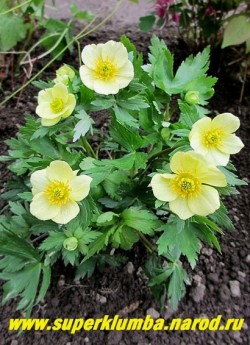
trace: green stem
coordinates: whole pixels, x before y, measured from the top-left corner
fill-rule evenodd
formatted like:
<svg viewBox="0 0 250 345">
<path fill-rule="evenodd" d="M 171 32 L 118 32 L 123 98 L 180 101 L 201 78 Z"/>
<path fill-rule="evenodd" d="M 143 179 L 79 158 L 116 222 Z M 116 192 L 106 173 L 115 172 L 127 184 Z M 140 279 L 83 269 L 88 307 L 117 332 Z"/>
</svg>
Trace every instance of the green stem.
<svg viewBox="0 0 250 345">
<path fill-rule="evenodd" d="M 138 231 L 138 236 L 139 234 L 140 239 L 144 245 L 150 253 L 154 253 L 155 251 L 155 249 L 151 243 L 142 233 Z"/>
<path fill-rule="evenodd" d="M 57 59 L 58 59 L 65 50 L 77 40 L 84 37 L 93 32 L 99 28 L 107 22 L 114 14 L 119 8 L 123 0 L 119 0 L 112 12 L 98 24 L 91 29 L 89 31 L 85 32 L 86 28 L 85 28 L 67 44 L 57 55 L 53 58 L 37 73 L 27 82 L 15 91 L 9 96 L 0 103 L 0 107 L 6 103 L 22 90 L 26 87 L 33 81 L 43 72 Z M 95 21 L 97 17 L 95 17 L 91 22 L 90 24 L 94 22 Z M 89 27 L 89 25 L 86 26 Z"/>
<path fill-rule="evenodd" d="M 0 16 L 7 14 L 14 11 L 19 8 L 31 2 L 33 0 L 29 0 L 25 1 L 26 2 L 20 4 L 5 11 L 0 13 Z"/>
<path fill-rule="evenodd" d="M 168 103 L 167 103 L 165 111 L 163 115 L 164 121 L 169 121 L 170 119 L 170 113 L 169 112 L 170 108 L 170 104 Z"/>
<path fill-rule="evenodd" d="M 84 148 L 85 148 L 86 152 L 89 156 L 91 156 L 96 159 L 97 159 L 97 157 L 94 151 L 88 141 L 86 137 L 85 136 L 81 138 L 82 143 Z"/>
</svg>

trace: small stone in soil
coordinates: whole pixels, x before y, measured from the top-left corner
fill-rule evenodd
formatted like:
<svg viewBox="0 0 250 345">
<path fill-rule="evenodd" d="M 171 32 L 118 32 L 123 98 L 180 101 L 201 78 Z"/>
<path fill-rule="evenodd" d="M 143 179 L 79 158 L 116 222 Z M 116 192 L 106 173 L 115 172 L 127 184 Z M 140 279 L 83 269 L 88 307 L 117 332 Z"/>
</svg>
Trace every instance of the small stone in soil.
<svg viewBox="0 0 250 345">
<path fill-rule="evenodd" d="M 209 280 L 215 283 L 218 283 L 219 282 L 219 278 L 217 273 L 209 273 L 207 277 Z"/>
<path fill-rule="evenodd" d="M 155 310 L 155 309 L 151 307 L 152 308 L 147 309 L 147 315 L 149 315 L 154 319 L 156 319 L 160 317 L 160 316 L 159 312 Z"/>
<path fill-rule="evenodd" d="M 107 302 L 107 298 L 105 296 L 101 296 L 101 295 L 97 293 L 96 296 L 96 301 L 102 303 L 100 304 L 105 304 Z"/>
<path fill-rule="evenodd" d="M 229 288 L 225 285 L 223 285 L 219 291 L 220 297 L 222 301 L 228 301 L 230 298 L 230 292 Z"/>
<path fill-rule="evenodd" d="M 250 254 L 248 255 L 247 256 L 245 261 L 248 263 L 250 263 Z"/>
<path fill-rule="evenodd" d="M 135 268 L 134 267 L 133 263 L 132 262 L 128 262 L 127 265 L 127 271 L 129 274 L 133 274 Z"/>
<path fill-rule="evenodd" d="M 201 284 L 199 285 L 193 289 L 192 293 L 192 297 L 195 302 L 198 303 L 203 300 L 205 293 L 206 288 L 204 284 Z"/>
<path fill-rule="evenodd" d="M 240 286 L 240 285 L 239 281 L 235 280 L 229 282 L 230 284 L 230 288 L 232 297 L 241 297 Z"/>
</svg>

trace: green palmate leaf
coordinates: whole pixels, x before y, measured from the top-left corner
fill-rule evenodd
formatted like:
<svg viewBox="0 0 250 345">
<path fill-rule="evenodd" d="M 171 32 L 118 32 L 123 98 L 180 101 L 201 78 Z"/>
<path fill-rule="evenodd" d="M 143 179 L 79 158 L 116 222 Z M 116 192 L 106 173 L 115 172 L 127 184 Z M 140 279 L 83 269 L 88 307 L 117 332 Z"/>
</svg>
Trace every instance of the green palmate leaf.
<svg viewBox="0 0 250 345">
<path fill-rule="evenodd" d="M 161 224 L 161 223 L 155 215 L 148 210 L 142 209 L 139 207 L 130 207 L 130 208 L 124 211 L 123 210 L 122 217 L 123 219 L 125 224 L 130 227 L 139 231 L 145 234 L 152 235 L 154 234 L 155 229 L 159 228 Z"/>
<path fill-rule="evenodd" d="M 213 221 L 220 226 L 225 228 L 229 230 L 234 230 L 234 226 L 227 214 L 227 211 L 223 203 L 221 201 L 221 205 L 220 208 L 213 213 L 214 214 L 207 216 Z"/>
<path fill-rule="evenodd" d="M 239 15 L 230 19 L 227 25 L 225 30 L 222 44 L 222 48 L 233 45 L 237 45 L 242 43 L 250 39 L 250 25 L 249 16 L 247 15 Z"/>
<path fill-rule="evenodd" d="M 88 278 L 92 276 L 94 272 L 96 266 L 97 260 L 97 258 L 95 257 L 91 257 L 91 258 L 81 263 L 80 264 L 77 268 L 75 278 L 75 280 L 79 280 L 80 278 L 84 279 L 85 277 Z"/>
<path fill-rule="evenodd" d="M 122 170 L 129 170 L 133 168 L 133 167 L 136 169 L 145 168 L 148 157 L 149 156 L 145 153 L 141 152 L 132 152 L 132 153 L 125 155 L 121 158 L 112 160 L 104 160 L 100 161 L 107 166 L 112 166 Z"/>
<path fill-rule="evenodd" d="M 79 115 L 75 117 L 80 118 L 80 120 L 76 125 L 74 129 L 74 131 L 73 142 L 77 141 L 79 138 L 85 136 L 85 135 L 89 130 L 90 129 L 93 122 L 93 121 L 90 117 L 85 111 L 82 111 L 76 115 Z"/>
<path fill-rule="evenodd" d="M 43 241 L 39 248 L 41 250 L 48 251 L 52 250 L 59 251 L 63 248 L 63 243 L 66 238 L 67 238 L 65 234 L 62 232 L 51 231 L 50 233 L 49 231 L 49 236 Z"/>
<path fill-rule="evenodd" d="M 97 238 L 90 244 L 88 252 L 86 256 L 83 261 L 84 262 L 97 253 L 98 253 L 108 245 L 109 241 L 109 240 L 112 235 L 116 230 L 116 226 L 115 226 L 106 230 Z"/>
<path fill-rule="evenodd" d="M 184 61 L 182 63 L 178 69 L 174 78 L 171 88 L 171 93 L 179 93 L 185 90 L 188 85 L 194 80 L 203 76 L 204 76 L 207 71 L 209 66 L 210 48 L 208 47 L 203 50 L 203 52 L 199 53 L 194 57 L 191 55 Z"/>
<path fill-rule="evenodd" d="M 135 132 L 128 128 L 123 126 L 117 122 L 112 121 L 114 122 L 110 128 L 110 134 L 114 141 L 118 143 L 127 150 L 131 152 L 135 151 L 143 145 L 143 138 L 137 133 L 139 132 Z"/>
<path fill-rule="evenodd" d="M 100 226 L 105 226 L 114 224 L 119 216 L 119 215 L 113 212 L 109 211 L 108 212 L 102 213 L 97 219 L 97 225 Z"/>
<path fill-rule="evenodd" d="M 207 100 L 211 98 L 213 96 L 214 92 L 213 86 L 214 86 L 217 81 L 217 78 L 204 75 L 201 76 L 196 78 L 190 81 L 185 87 L 185 92 L 192 91 L 198 91 L 199 93 L 199 104 L 201 105 L 205 105 L 207 104 Z"/>
<path fill-rule="evenodd" d="M 27 263 L 26 259 L 14 256 L 9 255 L 5 255 L 0 261 L 0 270 L 4 272 L 16 272 L 22 269 Z"/>
<path fill-rule="evenodd" d="M 0 49 L 4 51 L 8 51 L 12 48 L 19 42 L 25 38 L 27 32 L 28 26 L 28 24 L 25 24 L 23 19 L 18 16 L 14 16 L 4 15 L 0 17 Z"/>
<path fill-rule="evenodd" d="M 210 246 L 214 246 L 218 251 L 221 255 L 221 248 L 217 238 L 216 237 L 209 227 L 200 224 L 195 226 L 197 235 L 200 239 L 202 241 L 206 243 Z"/>
<path fill-rule="evenodd" d="M 121 189 L 121 185 L 127 184 L 129 183 L 129 179 L 126 173 L 122 171 L 116 170 L 108 175 L 103 182 L 103 187 L 108 195 L 113 199 L 117 200 L 121 200 L 121 196 L 120 193 Z"/>
<path fill-rule="evenodd" d="M 72 233 L 73 234 L 75 230 L 79 227 L 82 230 L 87 229 L 91 222 L 93 217 L 93 213 L 97 210 L 96 209 L 95 205 L 92 199 L 89 196 L 82 201 L 81 200 L 80 207 L 80 211 L 77 217 L 72 220 L 67 224 L 66 225 L 66 229 Z"/>
<path fill-rule="evenodd" d="M 181 251 L 187 258 L 192 268 L 194 268 L 196 264 L 197 259 L 197 255 L 200 250 L 200 244 L 195 231 L 192 224 L 186 223 L 185 224 L 184 228 L 179 231 L 178 223 L 172 222 L 160 227 L 165 230 L 160 237 L 157 242 L 158 246 L 158 251 L 159 255 L 163 254 L 173 247 L 179 246 Z"/>
<path fill-rule="evenodd" d="M 222 167 L 220 166 L 219 168 L 224 175 L 226 176 L 227 182 L 229 185 L 234 186 L 238 186 L 247 185 L 247 182 L 238 178 L 234 173 L 228 170 L 224 167 Z"/>
<path fill-rule="evenodd" d="M 207 218 L 202 216 L 195 216 L 194 219 L 199 223 L 204 224 L 208 226 L 212 229 L 221 234 L 223 234 L 223 231 L 213 222 Z"/>
<path fill-rule="evenodd" d="M 108 109 L 112 107 L 113 106 L 115 102 L 114 98 L 109 98 L 103 97 L 103 98 L 92 101 L 91 103 L 94 107 L 94 109 L 95 111 L 100 110 Z"/>
<path fill-rule="evenodd" d="M 65 250 L 63 247 L 62 252 L 62 256 L 65 266 L 68 266 L 66 265 L 71 264 L 73 267 L 77 262 L 78 264 L 79 251 L 75 250 L 73 251 Z"/>
<path fill-rule="evenodd" d="M 139 239 L 138 233 L 133 229 L 127 226 L 121 225 L 123 226 L 118 227 L 114 234 L 112 236 L 112 242 L 114 247 L 118 247 L 118 246 L 125 250 L 128 250 L 132 248 L 132 247 Z"/>
<path fill-rule="evenodd" d="M 170 277 L 173 272 L 173 268 L 171 267 L 172 268 L 167 268 L 163 270 L 160 274 L 155 276 L 154 278 L 150 279 L 149 283 L 147 284 L 151 287 L 157 285 L 159 285 L 163 283 Z"/>
<path fill-rule="evenodd" d="M 29 315 L 33 306 L 36 296 L 42 267 L 42 263 L 35 263 L 26 265 L 26 267 L 19 271 L 14 273 L 4 272 L 0 273 L 0 278 L 7 281 L 3 287 L 4 292 L 3 295 L 3 303 L 5 303 L 11 299 L 20 296 L 21 299 L 18 305 L 17 310 L 21 310 L 22 309 L 26 310 L 27 314 Z M 43 291 L 41 293 L 40 298 L 43 294 L 46 286 L 42 284 Z"/>
<path fill-rule="evenodd" d="M 50 266 L 44 266 L 43 264 L 42 269 L 42 282 L 41 284 L 39 293 L 36 300 L 36 304 L 38 304 L 45 296 L 48 289 L 50 285 L 51 279 L 51 270 Z"/>
<path fill-rule="evenodd" d="M 152 29 L 153 26 L 155 22 L 156 18 L 154 15 L 146 15 L 148 16 L 140 17 L 139 26 L 139 27 L 143 32 L 147 32 Z"/>
<path fill-rule="evenodd" d="M 135 96 L 130 98 L 129 98 L 125 100 L 122 99 L 117 101 L 118 106 L 119 106 L 122 108 L 130 110 L 135 110 L 139 111 L 139 110 L 148 108 L 150 107 L 146 101 L 145 99 L 140 96 Z"/>
<path fill-rule="evenodd" d="M 139 124 L 137 119 L 136 119 L 132 116 L 131 116 L 127 110 L 117 106 L 115 106 L 114 109 L 114 113 L 116 117 L 116 119 L 119 123 L 133 127 L 138 128 L 139 128 Z"/>
<path fill-rule="evenodd" d="M 185 283 L 187 280 L 187 274 L 185 270 L 179 265 L 175 264 L 173 267 L 173 272 L 171 276 L 168 288 L 168 298 L 170 299 L 173 309 L 176 310 L 179 302 L 180 300 L 183 296 L 185 292 Z"/>
<path fill-rule="evenodd" d="M 173 57 L 165 44 L 163 40 L 159 40 L 156 36 L 153 36 L 151 40 L 150 52 L 149 57 L 151 64 L 149 67 L 150 74 L 153 78 L 156 86 L 163 90 L 171 96 L 171 84 L 174 78 L 173 71 Z"/>
<path fill-rule="evenodd" d="M 33 261 L 40 261 L 40 256 L 38 251 L 29 243 L 24 239 L 9 231 L 3 231 L 5 232 L 0 232 L 0 255 L 11 255 L 28 260 Z"/>
</svg>

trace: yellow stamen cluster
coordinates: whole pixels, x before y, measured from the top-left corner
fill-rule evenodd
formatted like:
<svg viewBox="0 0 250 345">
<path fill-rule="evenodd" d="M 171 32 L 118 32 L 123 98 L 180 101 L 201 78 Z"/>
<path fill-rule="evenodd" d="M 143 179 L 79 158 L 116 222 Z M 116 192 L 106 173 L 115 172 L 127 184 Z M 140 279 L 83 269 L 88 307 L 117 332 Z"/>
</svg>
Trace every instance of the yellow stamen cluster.
<svg viewBox="0 0 250 345">
<path fill-rule="evenodd" d="M 100 57 L 97 61 L 95 73 L 97 78 L 98 78 L 105 81 L 110 80 L 112 80 L 115 76 L 117 72 L 117 68 L 116 64 L 112 63 L 109 59 L 104 60 L 101 58 Z"/>
<path fill-rule="evenodd" d="M 222 140 L 222 134 L 223 134 L 221 130 L 217 129 L 214 129 L 207 132 L 206 132 L 203 138 L 203 144 L 208 147 L 212 147 L 217 148 L 220 144 Z"/>
<path fill-rule="evenodd" d="M 70 197 L 70 193 L 71 189 L 70 190 L 69 184 L 61 181 L 53 181 L 47 185 L 45 192 L 45 196 L 46 196 L 48 200 L 51 205 L 60 205 L 60 206 L 65 204 L 69 201 Z"/>
<path fill-rule="evenodd" d="M 200 191 L 201 182 L 190 174 L 186 173 L 179 173 L 172 181 L 172 187 L 175 192 L 176 193 L 183 198 L 185 198 L 188 196 L 190 197 L 196 194 Z"/>
<path fill-rule="evenodd" d="M 50 104 L 50 107 L 53 113 L 57 113 L 61 112 L 64 108 L 64 103 L 62 98 L 57 97 L 53 99 Z"/>
</svg>

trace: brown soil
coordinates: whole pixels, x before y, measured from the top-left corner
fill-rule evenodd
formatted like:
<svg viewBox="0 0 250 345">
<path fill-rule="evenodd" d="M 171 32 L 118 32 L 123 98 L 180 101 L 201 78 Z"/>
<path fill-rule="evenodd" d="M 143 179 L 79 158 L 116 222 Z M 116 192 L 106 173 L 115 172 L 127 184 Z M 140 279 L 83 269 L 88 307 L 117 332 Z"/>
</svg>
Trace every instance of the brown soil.
<svg viewBox="0 0 250 345">
<path fill-rule="evenodd" d="M 236 230 L 228 233 L 221 239 L 223 257 L 215 251 L 204 247 L 200 256 L 198 265 L 192 275 L 192 283 L 179 306 L 178 310 L 174 313 L 169 307 L 160 314 L 166 319 L 170 319 L 174 317 L 214 317 L 220 314 L 225 318 L 237 318 L 244 317 L 246 321 L 244 328 L 241 332 L 141 332 L 137 331 L 129 332 L 80 332 L 72 336 L 66 332 L 26 332 L 18 336 L 14 333 L 8 332 L 8 321 L 10 317 L 20 317 L 20 313 L 15 311 L 15 301 L 2 308 L 0 319 L 0 345 L 66 344 L 79 345 L 83 344 L 92 345 L 106 344 L 111 345 L 150 345 L 161 345 L 165 344 L 178 345 L 187 345 L 198 344 L 215 345 L 219 344 L 228 345 L 240 344 L 247 345 L 250 341 L 249 333 L 250 307 L 250 291 L 249 278 L 250 270 L 249 255 L 250 251 L 248 211 L 249 207 L 249 198 L 246 187 L 240 189 L 241 193 L 227 200 L 227 205 Z M 118 269 L 107 268 L 102 274 L 97 272 L 92 278 L 80 282 L 80 285 L 74 285 L 73 279 L 74 273 L 71 268 L 64 268 L 60 262 L 53 268 L 53 282 L 43 302 L 34 308 L 32 318 L 58 318 L 101 317 L 106 314 L 111 316 L 118 313 L 126 317 L 145 317 L 148 309 L 152 307 L 158 310 L 146 285 L 146 281 L 141 269 L 146 251 L 138 244 L 129 255 L 130 264 Z M 211 108 L 217 113 L 230 112 L 240 117 L 242 124 L 239 134 L 246 146 L 235 159 L 240 178 L 249 179 L 249 133 L 250 129 L 249 114 L 249 107 L 245 96 L 241 106 L 238 101 L 241 85 L 237 80 L 232 79 L 227 69 L 222 66 L 218 75 L 220 79 L 216 86 L 216 96 L 212 99 Z M 26 112 L 34 114 L 37 90 L 33 86 L 29 86 L 20 97 L 18 104 L 16 99 L 8 103 L 5 107 L 0 109 L 0 137 L 1 141 L 0 152 L 5 154 L 7 149 L 3 141 L 12 136 L 17 132 L 19 124 L 23 122 L 23 114 Z M 100 31 L 85 39 L 82 45 L 92 42 L 104 42 L 109 39 L 119 39 L 120 34 L 125 32 L 133 41 L 140 51 L 146 52 L 150 35 L 142 34 L 134 28 L 125 30 L 115 31 L 110 28 L 104 31 Z M 162 35 L 174 53 L 178 61 L 187 55 L 185 47 L 176 40 L 173 31 L 165 30 Z M 230 281 L 236 280 L 240 283 L 241 297 L 233 297 L 230 288 Z M 43 74 L 41 78 L 54 77 L 54 72 L 61 63 L 56 63 Z M 9 175 L 2 164 L 0 179 L 2 188 Z M 66 56 L 64 61 L 73 64 L 77 67 L 77 57 Z M 5 96 L 11 89 L 11 82 L 7 79 L 4 83 Z M 15 88 L 19 86 L 22 81 L 23 75 L 15 78 Z M 45 61 L 35 64 L 35 70 L 39 70 Z M 105 121 L 105 115 L 99 119 L 99 125 Z M 205 293 L 202 297 L 201 285 L 205 285 Z M 199 296 L 201 301 L 195 302 Z M 107 299 L 100 299 L 100 295 Z M 214 72 L 218 71 L 217 66 Z"/>
</svg>

